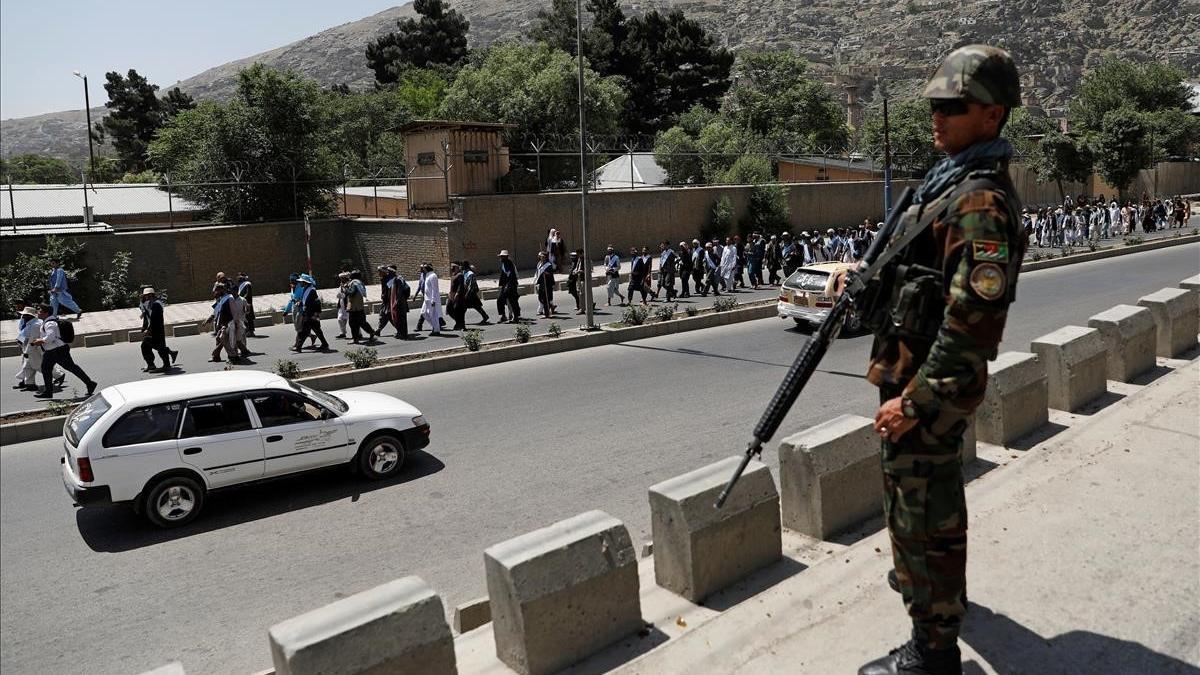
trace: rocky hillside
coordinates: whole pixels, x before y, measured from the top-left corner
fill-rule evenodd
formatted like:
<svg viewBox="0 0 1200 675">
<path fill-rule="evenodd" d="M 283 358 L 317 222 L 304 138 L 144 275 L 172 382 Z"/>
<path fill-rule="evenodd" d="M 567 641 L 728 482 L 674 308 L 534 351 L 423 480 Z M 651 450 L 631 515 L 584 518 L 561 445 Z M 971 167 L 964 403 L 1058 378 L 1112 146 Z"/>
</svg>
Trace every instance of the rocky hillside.
<svg viewBox="0 0 1200 675">
<path fill-rule="evenodd" d="M 887 82 L 895 96 L 914 92 L 941 56 L 956 45 L 974 42 L 1005 44 L 1019 61 L 1028 100 L 1053 112 L 1064 108 L 1081 75 L 1107 53 L 1135 58 L 1168 60 L 1200 78 L 1200 0 L 652 0 L 627 4 L 629 13 L 678 7 L 703 23 L 735 49 L 790 48 L 808 57 L 818 72 L 829 75 L 844 74 L 860 84 L 859 95 L 871 99 L 877 75 Z M 370 86 L 373 78 L 363 55 L 367 43 L 392 29 L 397 18 L 414 14 L 410 4 L 336 27 L 255 56 L 214 67 L 180 83 L 181 88 L 199 99 L 224 99 L 233 89 L 237 70 L 257 61 L 276 67 L 295 69 L 325 84 L 345 83 L 357 89 Z M 4 156 L 32 152 L 79 158 L 87 153 L 83 110 L 54 113 L 0 122 L 0 151 Z M 471 40 L 476 46 L 525 33 L 538 8 L 549 5 L 548 0 L 447 0 L 471 20 Z M 92 112 L 97 121 L 105 110 L 98 108 Z"/>
</svg>

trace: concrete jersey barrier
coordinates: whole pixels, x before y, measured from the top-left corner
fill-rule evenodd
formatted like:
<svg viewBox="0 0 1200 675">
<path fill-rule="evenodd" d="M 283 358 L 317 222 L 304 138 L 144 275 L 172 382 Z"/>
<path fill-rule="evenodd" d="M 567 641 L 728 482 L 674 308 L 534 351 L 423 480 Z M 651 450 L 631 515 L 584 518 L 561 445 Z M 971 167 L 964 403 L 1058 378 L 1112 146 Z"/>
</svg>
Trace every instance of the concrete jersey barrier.
<svg viewBox="0 0 1200 675">
<path fill-rule="evenodd" d="M 1200 310 L 1192 299 L 1193 291 L 1180 288 L 1165 288 L 1138 299 L 1138 304 L 1150 310 L 1156 325 L 1156 351 L 1158 356 L 1166 358 L 1175 358 L 1196 345 L 1198 329 L 1200 325 Z"/>
<path fill-rule="evenodd" d="M 457 672 L 453 638 L 445 619 L 442 601 L 420 577 L 408 576 L 351 596 L 277 624 L 268 631 L 276 675 L 365 675 L 369 673 L 405 673 L 437 675 L 451 675 Z"/>
<path fill-rule="evenodd" d="M 497 657 L 521 675 L 548 675 L 579 661 L 642 628 L 636 553 L 626 526 L 602 511 L 591 511 L 489 547 L 483 555 Z"/>
<path fill-rule="evenodd" d="M 1075 326 L 1066 326 L 1032 341 L 1031 348 L 1045 368 L 1048 388 L 1048 406 L 1059 410 L 1076 411 L 1092 400 L 1104 394 L 1107 390 L 1105 343 L 1098 329 Z"/>
<path fill-rule="evenodd" d="M 1048 421 L 1048 383 L 1045 368 L 1034 353 L 1004 352 L 989 364 L 989 376 L 984 400 L 976 411 L 976 433 L 979 440 L 998 445 L 1005 445 L 1033 431 Z"/>
<path fill-rule="evenodd" d="M 1156 339 L 1156 325 L 1150 310 L 1146 308 L 1122 304 L 1090 317 L 1087 325 L 1098 330 L 1105 345 L 1107 378 L 1119 382 L 1129 382 L 1155 367 Z"/>
<path fill-rule="evenodd" d="M 655 578 L 658 585 L 695 602 L 749 574 L 780 559 L 782 555 L 779 495 L 768 467 L 760 462 L 751 462 L 731 496 L 721 509 L 714 508 L 714 503 L 740 461 L 742 456 L 735 456 L 649 487 Z"/>
<path fill-rule="evenodd" d="M 880 512 L 882 505 L 880 449 L 880 440 L 873 430 L 873 421 L 859 415 L 844 415 L 786 438 L 779 445 L 782 522 L 784 527 L 820 539 L 824 539 Z"/>
</svg>

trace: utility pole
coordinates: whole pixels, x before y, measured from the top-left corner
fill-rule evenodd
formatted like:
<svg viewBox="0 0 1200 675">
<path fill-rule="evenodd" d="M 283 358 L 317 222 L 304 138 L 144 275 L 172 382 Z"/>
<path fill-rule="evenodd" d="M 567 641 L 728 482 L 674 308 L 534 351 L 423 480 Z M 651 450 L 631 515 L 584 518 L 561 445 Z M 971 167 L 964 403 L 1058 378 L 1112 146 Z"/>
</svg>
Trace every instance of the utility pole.
<svg viewBox="0 0 1200 675">
<path fill-rule="evenodd" d="M 89 168 L 88 179 L 93 179 L 95 169 L 94 154 L 92 135 L 92 123 L 90 115 L 90 97 L 87 76 L 77 70 L 72 73 L 77 77 L 81 78 L 83 82 L 85 97 L 85 112 L 87 124 L 87 133 L 89 152 Z M 89 181 L 85 180 L 85 185 Z"/>
<path fill-rule="evenodd" d="M 585 144 L 586 130 L 584 71 L 584 47 L 582 37 L 582 20 L 583 4 L 582 0 L 576 0 L 576 11 L 578 79 L 579 147 L 580 164 L 581 220 L 584 280 L 583 286 L 586 322 L 582 329 L 589 331 L 598 329 L 594 322 L 592 282 L 593 274 L 593 264 L 589 254 L 587 220 L 587 177 Z"/>
<path fill-rule="evenodd" d="M 885 210 L 884 219 L 886 220 L 892 208 L 891 158 L 890 147 L 890 130 L 888 106 L 888 99 L 885 92 L 883 100 L 884 149 L 884 202 Z"/>
</svg>

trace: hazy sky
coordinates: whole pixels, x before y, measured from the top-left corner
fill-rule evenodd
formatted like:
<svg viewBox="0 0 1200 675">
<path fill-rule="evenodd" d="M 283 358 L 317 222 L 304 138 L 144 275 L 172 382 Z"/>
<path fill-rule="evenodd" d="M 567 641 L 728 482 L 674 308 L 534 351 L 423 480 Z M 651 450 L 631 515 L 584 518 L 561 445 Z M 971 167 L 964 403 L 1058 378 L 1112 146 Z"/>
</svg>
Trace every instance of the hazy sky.
<svg viewBox="0 0 1200 675">
<path fill-rule="evenodd" d="M 108 99 L 103 87 L 105 72 L 115 70 L 123 73 L 132 68 L 164 88 L 213 66 L 275 48 L 330 27 L 360 19 L 393 6 L 406 4 L 407 0 L 206 0 L 202 2 L 171 0 L 0 0 L 0 117 L 5 119 L 83 107 L 83 83 L 71 74 L 76 69 L 88 75 L 92 106 L 100 106 Z"/>
</svg>

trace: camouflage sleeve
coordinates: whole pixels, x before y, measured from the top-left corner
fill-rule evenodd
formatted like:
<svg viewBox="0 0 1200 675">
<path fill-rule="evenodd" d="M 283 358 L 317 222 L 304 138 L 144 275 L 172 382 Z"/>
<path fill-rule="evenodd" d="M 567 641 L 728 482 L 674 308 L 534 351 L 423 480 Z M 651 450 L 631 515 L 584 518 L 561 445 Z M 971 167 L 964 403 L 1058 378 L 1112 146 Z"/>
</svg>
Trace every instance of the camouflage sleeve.
<svg viewBox="0 0 1200 675">
<path fill-rule="evenodd" d="M 1010 247 L 1009 229 L 1017 225 L 1011 223 L 1001 193 L 988 190 L 975 190 L 960 197 L 950 212 L 945 242 L 944 279 L 948 279 L 947 290 L 948 302 L 943 321 L 929 355 L 905 389 L 904 395 L 921 419 L 947 426 L 967 416 L 981 403 L 986 383 L 987 361 L 995 357 L 1005 324 L 1010 297 L 1009 286 L 1018 272 L 1023 252 Z"/>
</svg>

